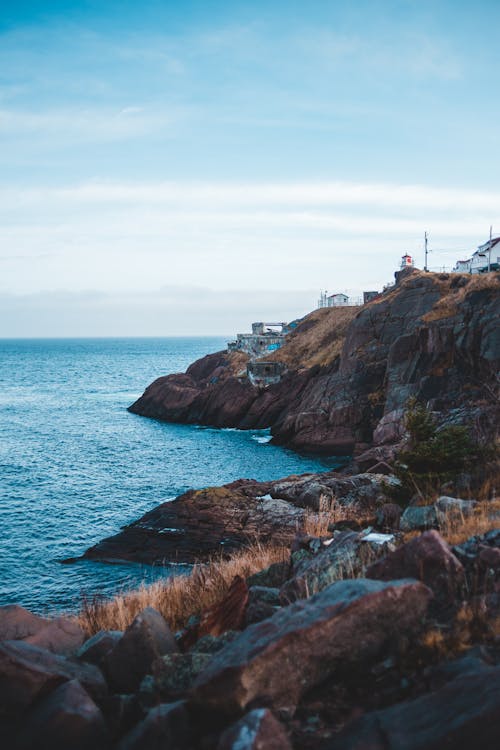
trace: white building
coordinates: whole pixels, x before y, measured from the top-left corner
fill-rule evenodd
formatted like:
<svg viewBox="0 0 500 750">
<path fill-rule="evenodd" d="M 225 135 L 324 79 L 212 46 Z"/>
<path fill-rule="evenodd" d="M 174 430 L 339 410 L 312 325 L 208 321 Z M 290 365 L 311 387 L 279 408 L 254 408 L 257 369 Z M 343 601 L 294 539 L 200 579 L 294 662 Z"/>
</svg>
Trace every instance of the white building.
<svg viewBox="0 0 500 750">
<path fill-rule="evenodd" d="M 454 272 L 475 274 L 488 272 L 488 270 L 500 270 L 500 258 L 499 254 L 500 248 L 500 237 L 493 238 L 477 248 L 470 259 L 457 261 L 453 270 Z"/>
<path fill-rule="evenodd" d="M 330 307 L 349 306 L 349 298 L 347 294 L 341 293 L 337 293 L 332 295 L 327 298 L 327 306 Z"/>
</svg>

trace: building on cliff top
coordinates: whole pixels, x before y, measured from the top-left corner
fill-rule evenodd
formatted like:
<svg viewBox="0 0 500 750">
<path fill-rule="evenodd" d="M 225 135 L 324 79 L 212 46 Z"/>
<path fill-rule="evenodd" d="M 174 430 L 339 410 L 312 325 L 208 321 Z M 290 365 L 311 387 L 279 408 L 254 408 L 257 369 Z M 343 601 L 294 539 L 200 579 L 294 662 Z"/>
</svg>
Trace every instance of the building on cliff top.
<svg viewBox="0 0 500 750">
<path fill-rule="evenodd" d="M 452 270 L 453 272 L 477 274 L 500 270 L 500 237 L 496 237 L 479 246 L 476 251 L 472 254 L 471 258 L 466 260 L 458 260 Z"/>
</svg>

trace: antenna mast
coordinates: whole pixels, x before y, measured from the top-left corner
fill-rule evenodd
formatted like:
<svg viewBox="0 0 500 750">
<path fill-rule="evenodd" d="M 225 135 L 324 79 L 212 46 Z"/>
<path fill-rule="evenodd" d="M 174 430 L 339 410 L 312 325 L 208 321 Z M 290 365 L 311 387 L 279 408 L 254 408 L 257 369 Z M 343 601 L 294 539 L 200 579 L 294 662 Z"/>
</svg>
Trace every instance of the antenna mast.
<svg viewBox="0 0 500 750">
<path fill-rule="evenodd" d="M 424 271 L 428 271 L 427 263 L 428 253 L 428 239 L 427 232 L 425 232 L 424 235 L 425 256 L 425 258 Z"/>
<path fill-rule="evenodd" d="M 489 243 L 488 254 L 488 272 L 490 272 L 491 268 L 491 253 L 492 233 L 492 226 L 490 225 Z"/>
</svg>

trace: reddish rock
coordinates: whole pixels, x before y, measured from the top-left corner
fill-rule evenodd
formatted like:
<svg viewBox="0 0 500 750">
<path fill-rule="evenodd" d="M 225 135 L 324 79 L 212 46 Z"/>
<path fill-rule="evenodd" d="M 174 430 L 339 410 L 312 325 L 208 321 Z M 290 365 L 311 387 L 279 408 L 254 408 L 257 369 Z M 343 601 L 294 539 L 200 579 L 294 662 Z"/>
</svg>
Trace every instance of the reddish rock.
<svg viewBox="0 0 500 750">
<path fill-rule="evenodd" d="M 393 552 L 389 553 L 386 557 L 373 563 L 366 571 L 366 577 L 381 580 L 391 580 L 410 577 L 423 581 L 439 598 L 451 599 L 455 596 L 464 582 L 464 568 L 437 531 L 432 530 L 424 533 L 404 544 Z"/>
<path fill-rule="evenodd" d="M 38 616 L 17 605 L 8 605 L 0 608 L 0 640 L 21 640 L 59 654 L 69 654 L 74 652 L 80 647 L 84 640 L 84 632 L 74 618 L 64 617 L 49 619 Z"/>
<path fill-rule="evenodd" d="M 413 632 L 419 628 L 432 594 L 422 583 L 407 581 L 385 583 L 359 579 L 335 583 L 310 599 L 282 608 L 273 617 L 250 627 L 215 656 L 209 667 L 200 674 L 194 686 L 193 700 L 208 710 L 230 715 L 242 713 L 250 705 L 262 705 L 277 708 L 294 708 L 302 694 L 334 674 L 337 669 L 377 657 L 394 637 Z"/>
<path fill-rule="evenodd" d="M 292 746 L 282 725 L 268 709 L 255 709 L 247 714 L 239 721 L 227 729 L 222 735 L 217 746 L 217 750 L 292 750 Z"/>
<path fill-rule="evenodd" d="M 469 750 L 474 747 L 483 750 L 497 750 L 500 736 L 500 667 L 482 670 L 478 673 L 457 678 L 439 690 L 410 701 L 403 702 L 384 710 L 373 712 L 354 722 L 333 739 L 323 744 L 324 750 L 442 750 L 446 748 L 453 750 Z"/>
<path fill-rule="evenodd" d="M 49 619 L 38 616 L 18 605 L 8 605 L 0 607 L 0 641 L 5 640 L 22 640 L 34 635 L 44 628 L 50 623 Z"/>
<path fill-rule="evenodd" d="M 162 704 L 150 710 L 145 719 L 141 722 L 128 734 L 122 740 L 119 745 L 119 750 L 191 750 L 191 732 L 187 710 L 184 702 L 180 701 L 175 703 Z"/>
<path fill-rule="evenodd" d="M 76 679 L 59 686 L 45 698 L 26 716 L 16 746 L 20 750 L 31 750 L 35 748 L 49 748 L 53 750 L 105 750 L 110 747 L 109 737 L 101 711 Z"/>
<path fill-rule="evenodd" d="M 136 617 L 104 660 L 105 672 L 109 683 L 115 692 L 126 693 L 134 692 L 138 688 L 143 677 L 150 672 L 154 661 L 164 654 L 178 652 L 178 647 L 176 641 L 163 617 L 153 608 L 147 607 Z"/>
<path fill-rule="evenodd" d="M 249 596 L 249 591 L 245 580 L 240 576 L 235 576 L 225 597 L 203 613 L 199 623 L 185 631 L 181 640 L 182 649 L 189 649 L 198 639 L 207 635 L 217 637 L 230 630 L 241 630 L 245 624 L 245 614 Z"/>
<path fill-rule="evenodd" d="M 7 714 L 19 714 L 31 705 L 35 700 L 51 691 L 62 683 L 76 678 L 97 702 L 106 694 L 107 688 L 101 672 L 93 665 L 74 662 L 22 641 L 4 641 L 0 646 L 0 710 Z"/>
<path fill-rule="evenodd" d="M 283 500 L 266 497 L 269 490 L 269 483 L 259 483 L 249 480 L 223 486 L 190 491 L 171 502 L 167 502 L 154 509 L 113 537 L 104 540 L 87 551 L 84 556 L 91 559 L 106 560 L 122 559 L 151 564 L 167 561 L 195 563 L 222 552 L 229 554 L 252 541 L 258 539 L 264 543 L 272 541 L 285 546 L 291 542 L 297 526 L 303 520 L 304 511 Z"/>
<path fill-rule="evenodd" d="M 85 639 L 84 631 L 75 619 L 64 617 L 59 617 L 50 621 L 45 627 L 34 634 L 26 638 L 25 641 L 58 654 L 68 655 L 76 652 L 78 648 L 82 645 Z"/>
<path fill-rule="evenodd" d="M 130 409 L 136 413 L 167 420 L 240 428 L 271 427 L 274 440 L 296 449 L 305 449 L 336 455 L 351 455 L 357 447 L 397 442 L 404 433 L 403 412 L 411 396 L 426 402 L 444 422 L 453 410 L 455 420 L 459 409 L 462 423 L 478 424 L 478 430 L 493 438 L 498 424 L 499 409 L 496 403 L 485 404 L 483 383 L 493 382 L 500 367 L 500 351 L 498 339 L 498 285 L 493 274 L 488 288 L 476 289 L 473 277 L 416 273 L 402 279 L 400 283 L 376 300 L 351 313 L 349 322 L 339 318 L 347 312 L 333 309 L 315 311 L 302 320 L 281 349 L 270 357 L 287 364 L 289 372 L 279 383 L 262 390 L 255 388 L 245 379 L 236 377 L 245 367 L 248 358 L 242 354 L 220 352 L 202 359 L 190 367 L 185 375 L 174 375 L 156 380 Z M 434 307 L 444 295 L 449 295 L 447 315 L 434 315 Z M 318 355 L 318 343 L 325 360 L 321 367 L 313 364 Z M 459 304 L 454 297 L 457 282 L 461 283 Z M 328 351 L 335 340 L 335 356 Z"/>
</svg>

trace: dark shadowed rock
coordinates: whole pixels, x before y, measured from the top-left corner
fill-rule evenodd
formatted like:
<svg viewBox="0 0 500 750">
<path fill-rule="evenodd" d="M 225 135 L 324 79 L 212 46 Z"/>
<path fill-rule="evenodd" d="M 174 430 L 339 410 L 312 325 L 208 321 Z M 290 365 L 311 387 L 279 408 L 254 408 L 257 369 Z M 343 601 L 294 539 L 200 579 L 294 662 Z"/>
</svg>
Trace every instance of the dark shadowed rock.
<svg viewBox="0 0 500 750">
<path fill-rule="evenodd" d="M 216 750 L 293 750 L 284 728 L 268 709 L 255 709 L 247 714 L 240 720 L 226 730 L 221 736 Z"/>
<path fill-rule="evenodd" d="M 109 737 L 101 711 L 76 679 L 59 686 L 45 698 L 25 717 L 17 746 L 18 750 L 31 750 L 35 748 L 49 748 L 53 750 L 103 750 L 110 747 Z"/>
<path fill-rule="evenodd" d="M 75 652 L 84 641 L 84 632 L 75 619 L 66 617 L 61 617 L 50 619 L 40 617 L 17 605 L 8 605 L 0 608 L 0 640 L 21 640 L 59 654 L 69 654 Z"/>
<path fill-rule="evenodd" d="M 145 719 L 141 722 L 128 734 L 122 740 L 119 745 L 119 750 L 188 750 L 192 747 L 188 713 L 184 702 L 179 702 L 174 703 L 162 704 L 150 710 Z"/>
<path fill-rule="evenodd" d="M 105 660 L 105 670 L 109 683 L 115 692 L 132 693 L 138 688 L 143 677 L 150 672 L 154 661 L 164 654 L 178 652 L 178 646 L 164 618 L 153 608 L 147 607 L 137 616 L 114 647 L 108 654 Z"/>
<path fill-rule="evenodd" d="M 196 682 L 193 693 L 194 701 L 209 710 L 231 715 L 241 713 L 250 705 L 260 705 L 278 708 L 294 708 L 302 694 L 332 675 L 339 667 L 376 657 L 395 635 L 411 632 L 419 628 L 432 593 L 421 582 L 407 581 L 384 583 L 359 579 L 335 583 L 310 599 L 298 602 L 280 610 L 271 618 L 250 627 L 215 656 L 208 668 L 201 673 Z"/>
<path fill-rule="evenodd" d="M 377 527 L 384 531 L 394 531 L 399 529 L 402 511 L 399 505 L 392 503 L 386 503 L 376 510 L 376 519 Z"/>
<path fill-rule="evenodd" d="M 246 610 L 245 623 L 248 625 L 259 622 L 272 616 L 281 605 L 279 589 L 262 586 L 254 586 L 249 589 L 249 594 L 248 605 Z"/>
<path fill-rule="evenodd" d="M 103 676 L 95 666 L 69 660 L 40 648 L 20 641 L 6 641 L 0 644 L 0 700 L 1 710 L 8 714 L 19 714 L 31 705 L 35 700 L 51 691 L 62 683 L 76 678 L 97 702 L 106 694 L 107 690 Z"/>
<path fill-rule="evenodd" d="M 371 713 L 354 722 L 332 740 L 324 744 L 324 750 L 442 750 L 446 748 L 453 750 L 469 750 L 474 747 L 483 750 L 497 750 L 500 736 L 500 667 L 481 670 L 479 674 L 471 674 L 456 679 L 436 691 L 411 701 L 401 703 L 387 709 Z"/>
<path fill-rule="evenodd" d="M 100 667 L 103 665 L 106 657 L 122 637 L 123 633 L 120 631 L 100 631 L 85 642 L 75 656 L 81 661 L 88 662 Z"/>
<path fill-rule="evenodd" d="M 223 486 L 190 491 L 171 502 L 166 502 L 149 512 L 118 534 L 102 541 L 85 552 L 85 558 L 104 560 L 126 559 L 149 564 L 170 561 L 181 563 L 195 563 L 222 552 L 229 554 L 252 541 L 273 542 L 287 546 L 293 537 L 297 526 L 302 522 L 304 511 L 283 500 L 268 497 L 269 484 L 247 480 Z"/>
<path fill-rule="evenodd" d="M 438 517 L 436 509 L 432 504 L 428 506 L 410 506 L 406 508 L 401 517 L 400 522 L 400 529 L 405 532 L 412 531 L 421 531 L 433 528 L 437 528 L 438 524 Z"/>
<path fill-rule="evenodd" d="M 247 578 L 247 583 L 248 587 L 259 586 L 265 586 L 273 588 L 277 587 L 279 588 L 288 578 L 290 571 L 290 565 L 289 561 L 275 562 L 267 568 L 252 575 Z"/>
<path fill-rule="evenodd" d="M 448 545 L 436 531 L 432 530 L 419 535 L 392 552 L 382 559 L 375 562 L 366 569 L 366 577 L 381 580 L 392 580 L 411 577 L 423 581 L 439 598 L 453 599 L 464 583 L 464 568 L 451 551 Z"/>
<path fill-rule="evenodd" d="M 141 695 L 144 701 L 148 691 L 150 695 L 149 704 L 153 705 L 160 702 L 175 700 L 183 696 L 192 686 L 197 676 L 206 668 L 213 658 L 213 654 L 193 651 L 185 653 L 177 653 L 165 655 L 156 661 L 153 667 L 153 674 L 146 677 L 141 684 Z"/>
</svg>

